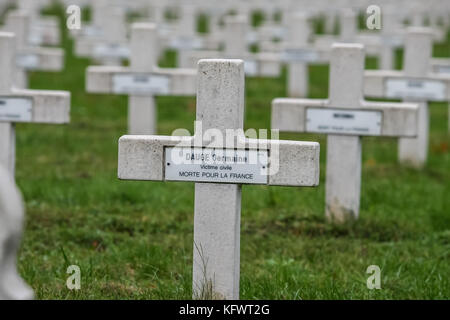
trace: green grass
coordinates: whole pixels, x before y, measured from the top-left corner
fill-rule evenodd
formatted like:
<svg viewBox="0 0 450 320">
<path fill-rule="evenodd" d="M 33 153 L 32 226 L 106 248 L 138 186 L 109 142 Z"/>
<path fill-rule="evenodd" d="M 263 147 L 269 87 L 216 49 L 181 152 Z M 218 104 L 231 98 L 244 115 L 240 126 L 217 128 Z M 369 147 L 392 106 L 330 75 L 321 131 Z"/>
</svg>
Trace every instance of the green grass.
<svg viewBox="0 0 450 320">
<path fill-rule="evenodd" d="M 71 90 L 72 94 L 71 124 L 65 126 L 17 125 L 17 181 L 26 199 L 27 217 L 26 228 L 19 261 L 20 273 L 35 291 L 38 299 L 189 299 L 191 295 L 193 240 L 193 214 L 194 184 L 187 183 L 131 182 L 117 180 L 117 140 L 126 133 L 127 97 L 86 94 L 84 89 L 85 69 L 91 62 L 72 56 L 72 45 L 65 32 L 63 45 L 66 50 L 66 68 L 61 74 L 35 73 L 31 75 L 31 88 Z M 338 226 L 327 224 L 324 218 L 324 200 L 326 140 L 322 135 L 298 134 L 282 134 L 283 139 L 317 141 L 321 143 L 321 178 L 319 188 L 296 188 L 249 186 L 243 187 L 241 239 L 241 299 L 448 299 L 450 295 L 450 154 L 446 104 L 432 104 L 429 162 L 425 169 L 418 171 L 397 165 L 396 139 L 364 138 L 361 207 L 360 219 L 353 224 Z M 279 79 L 246 79 L 246 128 L 268 128 L 270 124 L 270 103 L 273 98 L 286 96 L 285 72 Z M 161 97 L 158 101 L 158 134 L 170 134 L 176 128 L 186 128 L 192 132 L 195 115 L 195 98 Z M 328 66 L 314 66 L 310 68 L 311 98 L 327 97 Z M 81 291 L 73 292 L 66 288 L 66 267 L 72 264 L 81 266 Z M 368 290 L 366 286 L 366 268 L 374 264 L 382 268 L 382 290 Z M 175 57 L 173 52 L 161 59 L 161 66 L 173 65 Z M 448 43 L 435 48 L 441 56 L 450 56 Z M 62 16 L 61 7 L 51 10 Z M 374 59 L 368 59 L 368 65 L 374 66 Z"/>
</svg>

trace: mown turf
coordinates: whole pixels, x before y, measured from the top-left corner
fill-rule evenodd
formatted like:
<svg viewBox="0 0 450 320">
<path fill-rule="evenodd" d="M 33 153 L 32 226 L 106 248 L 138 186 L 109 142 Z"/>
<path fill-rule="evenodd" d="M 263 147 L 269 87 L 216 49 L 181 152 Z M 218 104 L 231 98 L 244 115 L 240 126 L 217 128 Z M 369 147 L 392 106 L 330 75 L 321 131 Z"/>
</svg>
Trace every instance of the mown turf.
<svg viewBox="0 0 450 320">
<path fill-rule="evenodd" d="M 85 69 L 92 62 L 72 56 L 72 44 L 65 32 L 63 45 L 66 50 L 66 67 L 63 73 L 32 73 L 31 88 L 71 90 L 72 94 L 71 124 L 65 126 L 17 125 L 17 181 L 26 199 L 27 217 L 25 235 L 20 254 L 20 273 L 35 291 L 38 299 L 189 299 L 191 295 L 194 185 L 190 183 L 130 182 L 117 180 L 117 140 L 126 133 L 127 97 L 85 94 Z M 241 299 L 448 299 L 450 295 L 450 154 L 446 104 L 432 104 L 429 162 L 425 169 L 418 171 L 398 165 L 396 157 L 396 139 L 364 138 L 361 207 L 360 219 L 355 223 L 343 226 L 332 226 L 324 220 L 324 188 L 326 141 L 325 136 L 305 134 L 281 134 L 282 139 L 317 141 L 321 143 L 321 179 L 319 188 L 296 188 L 249 186 L 243 187 L 241 239 Z M 246 128 L 268 128 L 270 124 L 270 103 L 273 98 L 286 96 L 285 72 L 279 79 L 246 79 Z M 195 98 L 161 97 L 158 101 L 158 134 L 169 134 L 177 128 L 186 128 L 192 132 L 195 115 Z M 310 69 L 311 97 L 322 98 L 327 96 L 328 67 L 313 65 Z M 80 265 L 82 274 L 81 291 L 71 291 L 66 288 L 66 267 L 73 264 Z M 368 265 L 378 265 L 381 269 L 382 290 L 368 290 L 366 285 Z M 450 56 L 450 37 L 446 44 L 436 46 L 435 53 L 440 56 Z M 160 61 L 163 66 L 174 65 L 174 53 L 169 53 Z M 63 17 L 62 7 L 54 7 L 49 12 Z M 376 67 L 375 59 L 368 59 L 368 67 Z"/>
</svg>

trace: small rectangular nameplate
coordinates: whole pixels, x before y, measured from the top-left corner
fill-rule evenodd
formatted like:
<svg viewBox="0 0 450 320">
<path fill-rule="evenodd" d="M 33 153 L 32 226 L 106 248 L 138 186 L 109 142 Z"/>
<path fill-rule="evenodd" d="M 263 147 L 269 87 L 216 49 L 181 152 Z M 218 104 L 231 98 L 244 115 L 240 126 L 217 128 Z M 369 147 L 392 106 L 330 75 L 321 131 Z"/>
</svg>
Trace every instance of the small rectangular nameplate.
<svg viewBox="0 0 450 320">
<path fill-rule="evenodd" d="M 81 29 L 83 33 L 86 37 L 101 37 L 103 36 L 103 32 L 101 28 L 100 28 L 96 26 L 93 25 L 89 26 L 85 26 L 85 27 Z"/>
<path fill-rule="evenodd" d="M 0 122 L 32 122 L 32 99 L 10 97 L 2 98 L 0 96 Z"/>
<path fill-rule="evenodd" d="M 24 69 L 30 70 L 34 70 L 38 68 L 39 67 L 40 59 L 38 55 L 34 54 L 22 54 L 17 56 L 17 66 Z"/>
<path fill-rule="evenodd" d="M 252 60 L 246 60 L 245 59 L 244 66 L 245 75 L 250 76 L 257 76 L 258 74 L 258 64 L 256 61 Z"/>
<path fill-rule="evenodd" d="M 440 101 L 445 100 L 446 95 L 445 93 L 446 87 L 444 83 L 440 81 L 435 80 L 413 79 L 387 79 L 385 83 L 386 87 L 386 98 L 403 99 L 418 99 L 430 101 Z"/>
<path fill-rule="evenodd" d="M 450 74 L 450 65 L 437 65 L 432 68 L 434 69 L 436 73 L 443 74 Z"/>
<path fill-rule="evenodd" d="M 307 132 L 334 134 L 340 134 L 364 136 L 376 136 L 381 135 L 382 111 L 367 111 L 343 109 L 308 108 L 307 107 L 306 116 L 306 126 Z"/>
<path fill-rule="evenodd" d="M 314 62 L 318 61 L 319 57 L 318 53 L 315 51 L 307 49 L 287 49 L 283 52 L 282 56 L 282 60 L 286 62 Z"/>
<path fill-rule="evenodd" d="M 143 74 L 139 75 L 127 74 L 118 74 L 113 76 L 113 92 L 118 94 L 141 95 L 162 95 L 170 93 L 169 85 L 170 81 L 169 77 L 163 75 L 151 74 Z"/>
<path fill-rule="evenodd" d="M 93 55 L 97 58 L 113 58 L 126 59 L 130 57 L 130 49 L 126 46 L 115 44 L 98 44 L 94 49 Z"/>
<path fill-rule="evenodd" d="M 170 181 L 184 181 L 214 183 L 253 184 L 268 184 L 268 150 L 244 150 L 207 148 L 185 147 L 165 147 L 165 180 Z"/>
<path fill-rule="evenodd" d="M 247 32 L 246 39 L 247 43 L 252 44 L 254 44 L 258 42 L 259 37 L 257 33 L 258 32 L 251 31 L 249 32 Z"/>
<path fill-rule="evenodd" d="M 391 47 L 400 47 L 402 46 L 404 42 L 402 37 L 397 35 L 386 35 L 382 36 L 382 41 L 384 45 Z"/>
<path fill-rule="evenodd" d="M 32 45 L 39 46 L 43 44 L 44 40 L 44 38 L 40 31 L 35 29 L 31 29 L 33 30 L 29 33 L 28 40 L 28 42 Z"/>
<path fill-rule="evenodd" d="M 202 39 L 198 38 L 188 37 L 181 37 L 181 36 L 174 39 L 170 42 L 170 47 L 174 49 L 183 50 L 187 50 L 200 49 L 203 47 L 203 43 Z"/>
</svg>

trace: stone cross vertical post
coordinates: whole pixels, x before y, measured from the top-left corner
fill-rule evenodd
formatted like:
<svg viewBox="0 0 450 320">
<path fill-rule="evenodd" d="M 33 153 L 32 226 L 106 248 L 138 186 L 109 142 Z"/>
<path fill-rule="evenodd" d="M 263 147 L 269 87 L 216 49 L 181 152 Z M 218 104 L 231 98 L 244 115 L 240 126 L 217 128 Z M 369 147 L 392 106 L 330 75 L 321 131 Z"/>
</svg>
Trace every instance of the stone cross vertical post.
<svg viewBox="0 0 450 320">
<path fill-rule="evenodd" d="M 390 70 L 394 69 L 395 65 L 395 51 L 396 45 L 389 40 L 394 39 L 396 34 L 398 39 L 400 37 L 399 33 L 402 29 L 402 26 L 399 22 L 399 16 L 396 7 L 388 6 L 387 8 L 383 8 L 382 15 L 382 24 L 381 35 L 383 38 L 384 44 L 381 49 L 379 61 L 379 68 L 383 70 Z"/>
<path fill-rule="evenodd" d="M 125 18 L 125 11 L 121 8 L 110 5 L 104 9 L 109 13 L 103 22 L 105 23 L 104 36 L 107 43 L 111 45 L 115 45 L 126 41 L 127 37 L 126 23 Z M 112 56 L 101 57 L 101 60 L 104 65 L 121 65 L 121 58 Z"/>
<path fill-rule="evenodd" d="M 206 288 L 208 284 L 204 282 L 205 277 L 217 283 L 217 292 L 221 292 L 223 296 L 218 298 L 239 298 L 240 233 L 241 199 L 242 186 L 235 184 L 203 184 L 195 183 L 194 252 L 193 280 L 198 289 Z M 238 63 L 205 63 L 199 63 L 198 93 L 197 98 L 197 122 L 200 121 L 202 125 L 202 130 L 219 130 L 226 137 L 226 130 L 243 129 L 244 119 L 244 107 L 245 77 L 243 67 Z"/>
<path fill-rule="evenodd" d="M 332 48 L 330 65 L 329 96 L 328 100 L 309 99 L 275 99 L 272 104 L 272 128 L 283 131 L 324 133 L 328 134 L 327 139 L 326 201 L 326 216 L 332 221 L 338 223 L 358 218 L 360 201 L 362 136 L 401 136 L 414 137 L 417 133 L 417 126 L 418 106 L 414 104 L 396 103 L 368 102 L 363 100 L 364 58 L 364 47 L 360 44 L 335 44 Z"/>
<path fill-rule="evenodd" d="M 156 26 L 152 24 L 134 24 L 132 28 L 131 41 L 131 51 L 130 68 L 131 72 L 151 72 L 157 65 L 158 52 L 157 43 L 157 37 Z M 130 134 L 152 134 L 157 132 L 157 118 L 155 102 L 155 97 L 151 95 L 147 96 L 141 95 L 130 95 L 128 108 L 128 126 Z"/>
<path fill-rule="evenodd" d="M 326 182 L 326 215 L 331 219 L 344 220 L 348 216 L 358 217 L 360 201 L 361 173 L 361 159 L 362 145 L 360 136 L 327 135 L 327 159 Z M 330 105 L 345 108 L 358 108 L 363 98 L 362 91 L 364 64 L 364 52 L 362 46 L 355 46 L 351 47 L 336 47 L 331 57 L 330 68 L 330 81 L 329 97 Z"/>
<path fill-rule="evenodd" d="M 193 283 L 193 297 L 203 299 L 239 299 L 240 254 L 241 184 L 279 185 L 286 186 L 317 186 L 319 177 L 319 144 L 311 142 L 299 142 L 246 138 L 243 131 L 244 119 L 244 64 L 242 60 L 201 60 L 198 65 L 197 94 L 197 118 L 194 136 L 122 136 L 119 141 L 118 177 L 124 180 L 187 181 L 196 182 L 195 189 Z"/>
<path fill-rule="evenodd" d="M 16 45 L 16 52 L 20 52 L 25 49 L 28 39 L 27 37 L 30 31 L 29 24 L 30 26 L 30 17 L 23 12 L 17 11 L 10 13 L 7 18 L 7 26 L 6 31 L 15 33 L 16 39 L 15 43 Z M 26 88 L 28 85 L 28 79 L 26 70 L 23 68 L 17 68 L 14 74 L 14 84 L 21 88 Z"/>
<path fill-rule="evenodd" d="M 405 76 L 410 77 L 419 77 L 425 75 L 429 72 L 429 63 L 432 56 L 432 32 L 407 33 L 406 42 L 403 67 Z M 428 151 L 429 131 L 429 115 L 428 104 L 426 100 L 411 98 L 407 98 L 402 101 L 415 101 L 419 102 L 419 135 L 415 138 L 400 138 L 398 148 L 399 161 L 403 162 L 407 162 L 411 160 L 418 163 L 426 163 Z"/>
<path fill-rule="evenodd" d="M 189 1 L 185 2 L 180 6 L 181 15 L 179 23 L 179 29 L 178 33 L 184 36 L 189 37 L 194 37 L 197 32 L 197 13 L 194 4 Z"/>
<path fill-rule="evenodd" d="M 247 20 L 245 16 L 239 15 L 241 16 L 227 16 L 225 19 L 225 54 L 230 57 L 242 57 L 248 52 L 247 47 L 246 38 L 247 24 Z"/>
<path fill-rule="evenodd" d="M 340 28 L 340 40 L 343 42 L 351 41 L 356 37 L 357 31 L 357 16 L 356 12 L 352 9 L 345 9 L 341 11 Z"/>
<path fill-rule="evenodd" d="M 98 28 L 104 28 L 107 24 L 108 23 L 104 20 L 107 20 L 107 16 L 105 16 L 104 10 L 106 9 L 108 5 L 108 1 L 106 0 L 97 0 L 92 2 L 92 7 L 91 5 L 92 11 L 92 25 Z"/>
<path fill-rule="evenodd" d="M 288 63 L 288 97 L 306 97 L 308 90 L 308 82 L 309 78 L 308 74 L 308 64 L 304 62 L 299 61 L 297 62 L 292 62 Z M 303 13 L 298 13 L 293 15 L 291 20 L 292 24 L 289 34 L 290 42 L 295 46 L 306 47 L 308 44 L 308 40 L 311 32 L 307 15 Z"/>
</svg>

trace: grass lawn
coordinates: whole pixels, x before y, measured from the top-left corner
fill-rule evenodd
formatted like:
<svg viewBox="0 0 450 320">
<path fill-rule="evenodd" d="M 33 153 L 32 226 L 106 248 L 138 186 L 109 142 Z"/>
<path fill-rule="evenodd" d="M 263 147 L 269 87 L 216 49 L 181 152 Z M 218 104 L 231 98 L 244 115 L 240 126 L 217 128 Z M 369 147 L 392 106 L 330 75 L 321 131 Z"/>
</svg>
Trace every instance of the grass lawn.
<svg viewBox="0 0 450 320">
<path fill-rule="evenodd" d="M 27 217 L 25 235 L 19 257 L 20 273 L 33 288 L 38 299 L 191 299 L 194 183 L 131 182 L 117 180 L 117 156 L 118 140 L 127 130 L 127 96 L 90 95 L 85 92 L 85 70 L 92 62 L 72 56 L 72 44 L 65 31 L 63 45 L 66 50 L 66 67 L 63 73 L 32 73 L 29 87 L 37 89 L 68 90 L 72 92 L 71 124 L 65 126 L 21 124 L 17 126 L 17 181 L 26 199 Z M 317 141 L 321 143 L 321 179 L 319 188 L 298 188 L 251 186 L 243 186 L 241 238 L 241 299 L 450 299 L 450 136 L 447 132 L 448 104 L 434 103 L 430 105 L 431 123 L 429 162 L 425 169 L 418 171 L 397 164 L 397 141 L 385 138 L 363 138 L 363 171 L 360 220 L 342 227 L 327 224 L 324 217 L 326 137 L 322 135 L 298 134 L 281 134 L 282 139 Z M 271 99 L 286 96 L 286 72 L 278 79 L 246 79 L 246 128 L 269 128 Z M 161 97 L 157 99 L 158 111 L 158 134 L 169 134 L 177 128 L 187 128 L 192 134 L 195 115 L 195 98 Z M 328 66 L 311 66 L 310 70 L 311 98 L 327 98 Z M 66 288 L 66 268 L 73 263 L 81 268 L 81 291 L 71 291 Z M 367 290 L 368 265 L 380 265 L 382 290 Z M 435 46 L 435 55 L 450 56 L 450 36 L 447 43 Z M 161 61 L 161 66 L 173 66 L 176 57 L 170 51 Z M 50 11 L 63 17 L 63 8 L 55 7 Z M 375 59 L 368 59 L 368 67 L 375 67 Z"/>
</svg>

